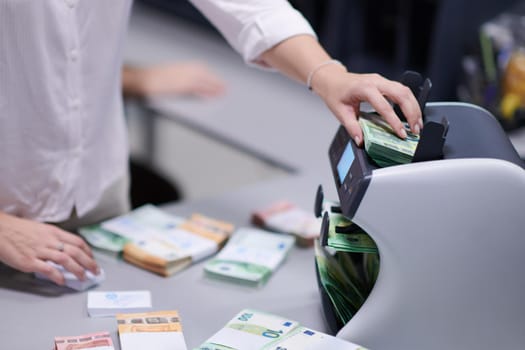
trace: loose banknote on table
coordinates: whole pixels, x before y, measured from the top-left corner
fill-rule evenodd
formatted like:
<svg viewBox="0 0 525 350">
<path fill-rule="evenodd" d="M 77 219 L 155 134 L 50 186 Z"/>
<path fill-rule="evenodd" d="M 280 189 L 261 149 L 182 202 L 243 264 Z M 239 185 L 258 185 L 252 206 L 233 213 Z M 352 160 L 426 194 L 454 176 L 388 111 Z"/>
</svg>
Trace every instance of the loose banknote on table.
<svg viewBox="0 0 525 350">
<path fill-rule="evenodd" d="M 315 217 L 314 212 L 307 211 L 288 201 L 284 200 L 273 203 L 266 207 L 258 209 L 252 213 L 252 223 L 260 227 L 273 231 L 291 234 L 296 237 L 296 243 L 300 246 L 312 246 L 315 239 L 319 237 L 321 223 L 319 219 Z"/>
<path fill-rule="evenodd" d="M 92 333 L 83 335 L 75 336 L 63 336 L 55 337 L 54 342 L 54 350 L 68 350 L 79 349 L 102 350 L 114 350 L 114 346 L 111 337 L 109 333 L 104 331 L 105 332 Z"/>
<path fill-rule="evenodd" d="M 168 276 L 181 270 L 193 262 L 198 261 L 215 253 L 222 247 L 233 231 L 234 227 L 231 223 L 213 219 L 199 214 L 194 214 L 188 219 L 181 218 L 167 213 L 151 205 L 147 205 L 136 209 L 128 214 L 105 221 L 100 225 L 103 229 L 129 240 L 123 247 L 123 257 L 126 261 L 163 276 Z"/>
<path fill-rule="evenodd" d="M 206 274 L 211 277 L 251 286 L 259 286 L 265 283 L 271 275 L 279 266 L 283 261 L 294 244 L 295 238 L 292 236 L 268 232 L 260 229 L 252 228 L 239 228 L 231 238 L 224 248 L 210 261 L 206 264 L 204 269 Z"/>
<path fill-rule="evenodd" d="M 396 135 L 388 123 L 378 115 L 374 113 L 361 113 L 359 119 L 359 123 L 363 131 L 365 149 L 367 153 L 378 166 L 383 167 L 399 164 L 403 164 L 411 162 L 419 141 L 419 135 L 411 133 L 407 123 L 405 123 L 405 128 L 407 132 L 407 138 L 403 140 Z"/>
<path fill-rule="evenodd" d="M 360 346 L 302 326 L 297 322 L 286 318 L 254 310 L 245 309 L 228 322 L 224 328 L 220 330 L 199 347 L 193 350 L 367 350 Z"/>
<path fill-rule="evenodd" d="M 174 310 L 168 311 L 155 311 L 144 313 L 120 314 L 116 314 L 121 350 L 145 350 L 149 349 L 156 350 L 185 350 L 187 349 L 178 312 Z"/>
</svg>

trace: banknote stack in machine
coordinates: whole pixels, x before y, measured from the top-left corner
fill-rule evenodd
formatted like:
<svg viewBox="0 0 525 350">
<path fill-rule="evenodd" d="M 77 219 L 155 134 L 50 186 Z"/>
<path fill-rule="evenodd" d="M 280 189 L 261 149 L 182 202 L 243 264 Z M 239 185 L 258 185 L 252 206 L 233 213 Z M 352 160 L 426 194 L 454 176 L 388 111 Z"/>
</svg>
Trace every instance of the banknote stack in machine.
<svg viewBox="0 0 525 350">
<path fill-rule="evenodd" d="M 411 133 L 405 122 L 405 129 L 407 132 L 407 138 L 403 140 L 396 135 L 388 123 L 378 115 L 374 113 L 362 113 L 359 119 L 359 123 L 363 131 L 365 150 L 372 160 L 380 167 L 385 167 L 393 165 L 410 163 L 411 162 L 419 141 L 419 136 Z"/>
<path fill-rule="evenodd" d="M 63 336 L 55 337 L 54 344 L 54 350 L 88 349 L 93 350 L 114 350 L 114 346 L 110 334 L 107 332 L 97 332 L 99 333 L 94 333 L 76 336 Z"/>
<path fill-rule="evenodd" d="M 314 330 L 301 326 L 298 322 L 279 316 L 254 310 L 246 309 L 237 314 L 234 318 L 229 321 L 224 328 L 220 330 L 203 344 L 195 350 L 309 350 L 325 350 L 329 349 L 336 350 L 367 350 L 360 346 Z"/>
<path fill-rule="evenodd" d="M 339 212 L 330 211 L 331 205 L 323 205 L 330 221 L 327 230 L 328 237 L 323 241 L 327 246 L 322 246 L 318 240 L 315 245 L 316 265 L 320 283 L 331 302 L 335 316 L 341 325 L 346 324 L 355 315 L 370 293 L 376 281 L 380 266 L 378 249 L 373 239 L 361 228 Z"/>
<path fill-rule="evenodd" d="M 101 227 L 128 240 L 124 245 L 122 255 L 125 260 L 135 265 L 163 276 L 168 276 L 181 270 L 193 262 L 198 261 L 215 253 L 221 248 L 234 230 L 234 226 L 230 223 L 210 218 L 200 214 L 193 214 L 188 220 L 166 213 L 151 205 L 147 205 L 139 208 L 126 215 L 111 219 L 102 223 Z"/>
<path fill-rule="evenodd" d="M 205 273 L 211 277 L 251 286 L 260 286 L 266 283 L 269 278 L 285 259 L 295 240 L 293 236 L 274 233 L 255 228 L 240 228 L 234 234 L 224 248 L 210 261 L 205 265 Z"/>
<path fill-rule="evenodd" d="M 187 349 L 178 312 L 174 310 L 167 311 L 157 311 L 142 313 L 116 314 L 118 327 L 118 331 L 121 349 L 126 350 L 162 349 L 185 350 Z"/>
</svg>

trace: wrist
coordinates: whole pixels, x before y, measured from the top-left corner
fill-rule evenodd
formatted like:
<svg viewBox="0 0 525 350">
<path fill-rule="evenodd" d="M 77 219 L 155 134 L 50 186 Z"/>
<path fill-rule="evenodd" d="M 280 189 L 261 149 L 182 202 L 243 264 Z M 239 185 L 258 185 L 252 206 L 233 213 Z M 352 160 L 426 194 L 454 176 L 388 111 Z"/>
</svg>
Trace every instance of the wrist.
<svg viewBox="0 0 525 350">
<path fill-rule="evenodd" d="M 310 90 L 323 97 L 325 91 L 332 85 L 333 85 L 333 81 L 338 79 L 348 72 L 346 68 L 340 61 L 335 60 L 330 60 L 322 63 L 315 67 L 310 73 L 307 81 L 307 85 Z"/>
</svg>

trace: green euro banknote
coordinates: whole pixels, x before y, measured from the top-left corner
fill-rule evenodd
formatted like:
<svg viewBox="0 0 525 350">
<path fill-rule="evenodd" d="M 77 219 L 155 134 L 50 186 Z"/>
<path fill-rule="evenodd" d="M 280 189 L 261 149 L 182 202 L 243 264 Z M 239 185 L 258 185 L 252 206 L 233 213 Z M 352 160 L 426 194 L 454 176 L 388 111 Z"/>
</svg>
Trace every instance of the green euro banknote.
<svg viewBox="0 0 525 350">
<path fill-rule="evenodd" d="M 407 132 L 407 138 L 403 140 L 396 135 L 390 126 L 378 115 L 374 113 L 362 113 L 359 119 L 359 123 L 363 131 L 365 148 L 367 153 L 380 167 L 384 167 L 399 164 L 405 164 L 411 162 L 419 141 L 419 136 L 410 132 L 408 125 L 405 122 L 405 128 Z"/>
<path fill-rule="evenodd" d="M 265 284 L 268 279 L 284 260 L 295 242 L 295 238 L 293 236 L 268 232 L 260 229 L 252 228 L 240 228 L 234 234 L 224 248 L 210 261 L 205 266 L 204 270 L 207 276 L 219 279 L 252 286 L 259 286 Z"/>
<path fill-rule="evenodd" d="M 315 258 L 321 284 L 328 296 L 333 306 L 337 317 L 342 324 L 346 324 L 355 315 L 366 299 L 368 294 L 368 290 L 360 275 L 356 277 L 347 275 L 335 256 L 336 253 L 331 252 L 316 242 L 315 247 Z M 353 264 L 352 259 L 347 262 Z M 352 267 L 354 270 L 358 267 Z"/>
<path fill-rule="evenodd" d="M 122 252 L 124 245 L 130 241 L 129 239 L 104 229 L 98 224 L 94 224 L 96 225 L 92 225 L 79 228 L 79 234 L 93 247 L 103 252 L 116 255 Z"/>
<path fill-rule="evenodd" d="M 323 201 L 323 210 L 328 214 L 329 220 L 327 246 L 323 247 L 318 241 L 315 245 L 316 265 L 320 284 L 330 301 L 334 315 L 341 325 L 346 324 L 358 311 L 370 293 L 376 281 L 379 271 L 379 256 L 378 249 L 374 241 L 364 230 L 342 214 L 338 203 Z"/>
<path fill-rule="evenodd" d="M 339 251 L 353 252 L 358 253 L 377 253 L 378 251 L 376 244 L 368 234 L 358 226 L 341 214 L 337 213 L 331 213 L 329 217 L 330 221 L 328 236 L 328 246 L 329 246 Z"/>
<path fill-rule="evenodd" d="M 283 317 L 255 310 L 245 309 L 239 313 L 220 330 L 203 344 L 194 350 L 311 350 L 367 350 L 360 346 L 302 326 L 297 322 Z"/>
</svg>

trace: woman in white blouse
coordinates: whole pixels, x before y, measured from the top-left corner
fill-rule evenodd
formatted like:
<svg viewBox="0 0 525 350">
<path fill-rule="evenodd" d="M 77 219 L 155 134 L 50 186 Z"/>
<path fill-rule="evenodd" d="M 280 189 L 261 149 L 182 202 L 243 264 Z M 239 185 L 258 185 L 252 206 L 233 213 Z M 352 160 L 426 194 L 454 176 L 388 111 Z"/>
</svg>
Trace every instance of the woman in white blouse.
<svg viewBox="0 0 525 350">
<path fill-rule="evenodd" d="M 45 262 L 49 260 L 64 266 L 80 278 L 84 278 L 86 269 L 96 273 L 98 268 L 90 249 L 82 239 L 50 223 L 61 224 L 119 215 L 128 210 L 127 155 L 126 131 L 123 117 L 121 87 L 122 48 L 132 0 L 73 0 L 37 1 L 0 0 L 0 147 L 2 158 L 0 165 L 0 261 L 24 272 L 40 272 L 59 284 L 64 284 L 63 275 Z M 271 67 L 304 84 L 322 98 L 328 107 L 349 132 L 357 144 L 362 143 L 362 133 L 356 119 L 360 101 L 367 101 L 388 121 L 401 138 L 407 134 L 386 98 L 400 105 L 414 133 L 418 133 L 422 125 L 421 115 L 416 100 L 408 88 L 375 74 L 352 74 L 323 50 L 306 20 L 284 0 L 193 0 L 194 5 L 202 11 L 249 64 Z"/>
</svg>

